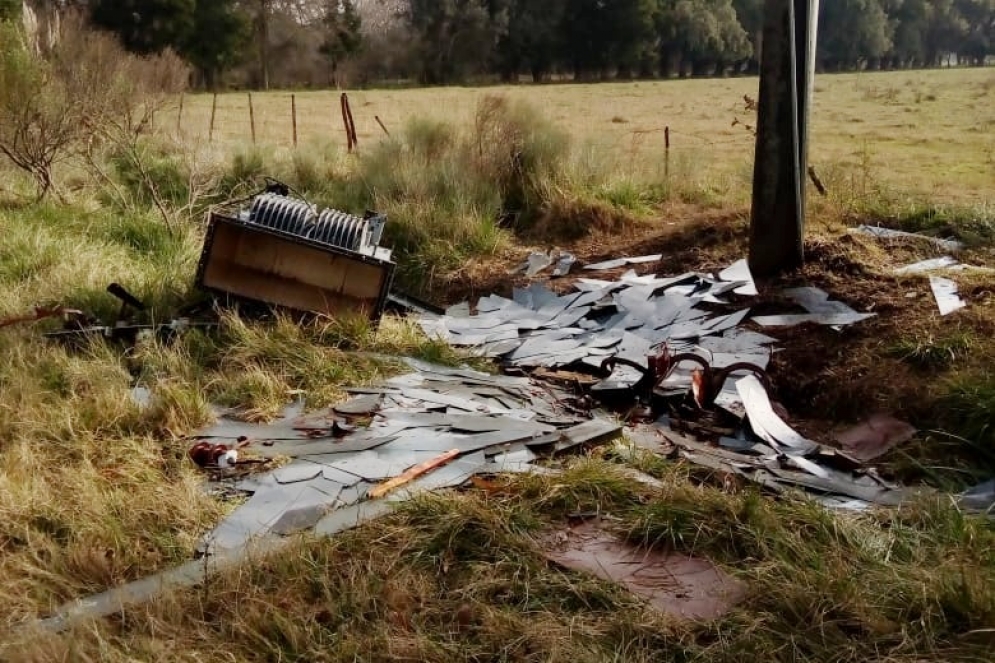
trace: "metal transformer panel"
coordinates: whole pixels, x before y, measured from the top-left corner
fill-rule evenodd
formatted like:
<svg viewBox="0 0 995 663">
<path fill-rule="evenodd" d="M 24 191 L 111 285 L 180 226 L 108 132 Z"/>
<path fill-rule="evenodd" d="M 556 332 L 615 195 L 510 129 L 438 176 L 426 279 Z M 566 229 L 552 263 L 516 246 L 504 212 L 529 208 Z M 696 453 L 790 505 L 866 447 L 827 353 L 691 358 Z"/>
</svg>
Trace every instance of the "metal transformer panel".
<svg viewBox="0 0 995 663">
<path fill-rule="evenodd" d="M 379 319 L 386 304 L 396 264 L 282 230 L 240 220 L 218 212 L 210 212 L 207 234 L 196 277 L 196 286 L 207 291 L 249 301 L 259 302 L 298 311 L 323 314 L 331 316 L 360 313 L 375 321 Z"/>
</svg>

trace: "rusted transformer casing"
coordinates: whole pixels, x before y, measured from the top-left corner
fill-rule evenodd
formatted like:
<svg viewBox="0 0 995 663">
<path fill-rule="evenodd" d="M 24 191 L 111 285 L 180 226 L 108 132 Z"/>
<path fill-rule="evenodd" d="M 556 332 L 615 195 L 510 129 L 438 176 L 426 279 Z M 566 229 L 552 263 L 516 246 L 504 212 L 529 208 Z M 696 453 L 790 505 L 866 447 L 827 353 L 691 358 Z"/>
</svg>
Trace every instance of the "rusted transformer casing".
<svg viewBox="0 0 995 663">
<path fill-rule="evenodd" d="M 196 276 L 196 287 L 213 294 L 251 302 L 262 303 L 301 312 L 334 316 L 359 313 L 376 322 L 381 316 L 389 294 L 396 266 L 393 262 L 288 232 L 249 222 L 224 211 L 208 212 L 208 228 Z"/>
</svg>

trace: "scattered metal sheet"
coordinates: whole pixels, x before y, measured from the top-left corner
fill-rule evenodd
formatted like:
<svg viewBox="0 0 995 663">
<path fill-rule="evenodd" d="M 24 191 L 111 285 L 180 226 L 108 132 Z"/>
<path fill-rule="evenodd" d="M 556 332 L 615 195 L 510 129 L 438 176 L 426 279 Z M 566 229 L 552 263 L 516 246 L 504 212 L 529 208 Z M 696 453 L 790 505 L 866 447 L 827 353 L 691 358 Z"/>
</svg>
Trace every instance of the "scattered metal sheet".
<svg viewBox="0 0 995 663">
<path fill-rule="evenodd" d="M 362 481 L 352 486 L 343 489 L 338 496 L 338 503 L 346 506 L 355 504 L 364 499 L 374 484 L 364 481 Z"/>
<path fill-rule="evenodd" d="M 368 481 L 380 481 L 394 477 L 418 462 L 430 458 L 431 454 L 422 452 L 420 460 L 416 460 L 419 452 L 404 452 L 412 455 L 398 456 L 385 456 L 373 451 L 368 451 L 355 454 L 332 463 L 328 466 L 348 473 L 357 475 Z"/>
<path fill-rule="evenodd" d="M 731 329 L 742 323 L 749 314 L 749 309 L 744 309 L 733 314 L 715 319 L 703 328 L 707 330 L 707 334 L 701 334 L 704 335 L 719 334 Z"/>
<path fill-rule="evenodd" d="M 465 415 L 454 415 L 449 417 L 448 423 L 453 431 L 477 433 L 491 432 L 516 429 L 532 434 L 539 434 L 552 431 L 553 427 L 509 416 L 492 417 Z"/>
<path fill-rule="evenodd" d="M 715 446 L 700 442 L 670 430 L 661 430 L 661 434 L 667 441 L 675 446 L 698 456 L 710 456 L 732 466 L 748 465 L 755 461 L 734 451 L 719 446 Z"/>
<path fill-rule="evenodd" d="M 785 457 L 785 462 L 813 475 L 820 478 L 827 479 L 831 478 L 828 469 L 822 467 L 818 464 L 800 455 L 789 455 Z"/>
<path fill-rule="evenodd" d="M 875 317 L 873 313 L 854 313 L 847 313 L 801 314 L 760 316 L 751 319 L 756 323 L 765 327 L 785 327 L 808 323 L 812 323 L 827 326 L 837 327 L 848 326 Z"/>
<path fill-rule="evenodd" d="M 452 318 L 463 318 L 470 317 L 471 313 L 470 307 L 468 302 L 463 302 L 449 307 L 445 311 L 445 316 Z"/>
<path fill-rule="evenodd" d="M 390 512 L 393 506 L 389 501 L 381 500 L 373 501 L 363 502 L 335 510 L 320 520 L 316 525 L 314 529 L 315 534 L 319 536 L 330 536 L 356 527 Z"/>
<path fill-rule="evenodd" d="M 213 559 L 230 555 L 239 560 L 254 542 L 312 528 L 320 535 L 335 533 L 386 512 L 391 503 L 425 491 L 460 485 L 477 473 L 512 472 L 548 473 L 555 471 L 535 464 L 536 456 L 525 444 L 540 443 L 556 451 L 598 441 L 619 430 L 619 425 L 567 412 L 562 403 L 567 394 L 524 378 L 489 374 L 465 368 L 449 368 L 408 360 L 415 373 L 390 380 L 388 386 L 350 390 L 361 395 L 341 406 L 344 413 L 368 413 L 381 400 L 374 422 L 344 440 L 312 439 L 298 427 L 328 426 L 327 415 L 304 415 L 301 401 L 288 408 L 283 417 L 270 425 L 222 421 L 208 429 L 209 434 L 228 439 L 251 432 L 251 450 L 263 456 L 293 455 L 297 460 L 272 471 L 236 481 L 234 487 L 253 494 L 206 535 L 197 548 Z M 376 482 L 394 479 L 412 467 L 439 456 L 438 443 L 448 450 L 459 449 L 461 455 L 445 466 L 430 471 L 379 500 L 369 501 L 368 495 Z M 424 412 L 426 404 L 446 412 Z M 190 567 L 202 571 L 205 563 L 199 561 Z M 488 454 L 500 462 L 488 462 Z"/>
<path fill-rule="evenodd" d="M 456 435 L 436 430 L 417 429 L 412 431 L 405 431 L 394 440 L 378 448 L 382 452 L 412 451 L 440 453 L 459 446 L 465 440 L 472 439 L 473 435 Z"/>
<path fill-rule="evenodd" d="M 662 258 L 662 254 L 655 254 L 646 256 L 623 258 L 615 259 L 584 266 L 584 270 L 595 271 L 601 271 L 621 268 L 627 265 L 643 264 L 653 262 L 659 262 Z"/>
<path fill-rule="evenodd" d="M 937 270 L 947 269 L 958 265 L 959 261 L 951 256 L 945 256 L 943 257 L 920 261 L 894 270 L 895 275 L 900 275 L 917 274 Z"/>
<path fill-rule="evenodd" d="M 273 474 L 277 482 L 281 484 L 290 484 L 309 480 L 314 478 L 322 473 L 322 467 L 315 463 L 303 461 L 297 461 L 286 466 L 274 470 Z"/>
<path fill-rule="evenodd" d="M 939 310 L 941 316 L 945 316 L 963 308 L 967 305 L 958 295 L 958 288 L 957 283 L 949 279 L 939 277 L 931 276 L 930 281 L 931 288 L 938 306 Z"/>
<path fill-rule="evenodd" d="M 746 296 L 755 296 L 759 294 L 752 275 L 749 268 L 747 259 L 743 259 L 735 263 L 718 274 L 718 278 L 723 281 L 743 284 L 736 287 L 735 294 Z"/>
<path fill-rule="evenodd" d="M 738 392 L 745 407 L 751 426 L 756 434 L 776 447 L 781 446 L 786 446 L 798 452 L 809 452 L 816 449 L 818 445 L 802 436 L 789 427 L 774 411 L 765 389 L 756 376 L 750 375 L 738 380 L 736 384 Z"/>
<path fill-rule="evenodd" d="M 667 614 L 686 619 L 707 620 L 719 618 L 746 596 L 745 588 L 707 560 L 675 554 L 668 554 L 652 549 L 639 549 L 624 542 L 592 521 L 570 528 L 550 533 L 545 538 L 546 556 L 552 561 L 569 569 L 589 573 L 602 579 L 617 583 L 648 602 L 653 608 Z"/>
<path fill-rule="evenodd" d="M 257 492 L 245 503 L 240 506 L 202 539 L 199 549 L 203 552 L 213 552 L 244 547 L 252 540 L 269 533 L 270 527 L 282 517 L 287 511 L 308 506 L 333 503 L 335 499 L 310 487 L 307 482 L 299 482 L 289 485 L 281 485 Z"/>
<path fill-rule="evenodd" d="M 559 257 L 553 272 L 553 277 L 562 277 L 568 275 L 573 266 L 577 260 L 573 254 L 562 252 Z"/>
<path fill-rule="evenodd" d="M 524 273 L 526 277 L 532 277 L 549 267 L 553 263 L 552 259 L 548 254 L 540 252 L 532 252 L 523 264 L 519 267 L 518 271 Z"/>
<path fill-rule="evenodd" d="M 283 513 L 271 527 L 270 532 L 277 535 L 284 536 L 312 528 L 327 514 L 332 507 L 326 504 L 324 505 L 310 505 L 289 510 Z"/>
<path fill-rule="evenodd" d="M 748 413 L 736 387 L 736 377 L 731 377 L 726 380 L 714 401 L 714 405 L 741 419 L 745 418 Z M 765 369 L 767 362 L 765 361 L 760 366 Z"/>
<path fill-rule="evenodd" d="M 837 495 L 885 506 L 897 506 L 918 496 L 919 491 L 909 490 L 893 490 L 879 486 L 867 486 L 859 484 L 851 480 L 843 480 L 834 477 L 826 478 L 816 476 L 806 473 L 774 468 L 768 468 L 769 473 L 774 476 L 778 483 L 793 486 L 811 491 L 828 495 Z"/>
<path fill-rule="evenodd" d="M 253 453 L 264 458 L 275 458 L 283 456 L 295 458 L 325 454 L 346 454 L 370 450 L 391 441 L 391 437 L 386 435 L 382 436 L 357 435 L 342 441 L 329 438 L 324 438 L 310 441 L 304 440 L 295 442 L 291 441 L 275 441 L 270 438 L 261 442 L 270 446 L 261 446 L 254 441 L 251 446 Z"/>
<path fill-rule="evenodd" d="M 726 437 L 721 437 L 718 442 L 720 447 L 741 453 L 746 453 L 752 451 L 756 444 L 750 440 Z"/>
<path fill-rule="evenodd" d="M 152 393 L 147 387 L 141 386 L 135 386 L 130 391 L 131 398 L 140 408 L 144 409 L 150 407 L 152 400 Z"/>
<path fill-rule="evenodd" d="M 380 406 L 383 400 L 382 396 L 374 394 L 370 394 L 357 397 L 333 407 L 335 411 L 341 414 L 348 415 L 368 415 L 376 411 Z"/>
<path fill-rule="evenodd" d="M 964 506 L 974 511 L 978 511 L 990 514 L 995 510 L 995 478 L 972 487 L 964 492 L 959 497 L 959 503 Z"/>
<path fill-rule="evenodd" d="M 537 455 L 526 447 L 512 452 L 499 454 L 491 458 L 491 462 L 499 468 L 505 464 L 530 463 L 537 459 Z"/>
<path fill-rule="evenodd" d="M 592 444 L 598 444 L 607 442 L 618 437 L 622 431 L 622 426 L 614 422 L 602 419 L 597 419 L 577 425 L 561 432 L 561 440 L 555 444 L 553 451 L 557 454 L 573 449 L 578 446 Z"/>
<path fill-rule="evenodd" d="M 172 569 L 112 588 L 104 592 L 82 599 L 75 599 L 58 607 L 50 618 L 37 621 L 36 626 L 43 630 L 57 632 L 68 630 L 79 621 L 100 619 L 124 612 L 128 607 L 149 602 L 167 590 L 174 590 L 196 586 L 206 582 L 208 574 L 219 573 L 243 563 L 247 559 L 257 555 L 262 556 L 285 548 L 287 540 L 274 537 L 256 541 L 251 548 L 240 548 L 232 550 L 224 550 L 203 560 L 194 560 Z"/>
<path fill-rule="evenodd" d="M 785 290 L 783 294 L 810 313 L 830 313 L 835 314 L 840 313 L 844 314 L 855 312 L 852 308 L 844 303 L 830 300 L 829 294 L 819 288 L 811 287 L 800 287 Z"/>
<path fill-rule="evenodd" d="M 925 241 L 936 245 L 949 252 L 958 252 L 964 248 L 963 243 L 955 240 L 944 239 L 876 226 L 862 225 L 850 230 L 852 232 L 874 236 L 883 239 Z"/>
<path fill-rule="evenodd" d="M 890 415 L 880 413 L 872 416 L 866 421 L 836 435 L 835 440 L 846 452 L 861 462 L 869 462 L 884 455 L 897 446 L 912 439 L 917 433 L 916 428 L 909 424 L 899 420 Z"/>
</svg>

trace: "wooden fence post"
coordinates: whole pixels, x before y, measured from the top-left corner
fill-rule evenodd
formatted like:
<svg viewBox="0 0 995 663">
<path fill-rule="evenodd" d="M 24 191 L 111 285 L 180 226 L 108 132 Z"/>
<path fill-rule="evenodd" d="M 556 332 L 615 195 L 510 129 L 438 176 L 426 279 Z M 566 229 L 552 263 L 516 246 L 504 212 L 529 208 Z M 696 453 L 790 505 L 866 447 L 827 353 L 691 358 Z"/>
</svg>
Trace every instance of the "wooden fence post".
<svg viewBox="0 0 995 663">
<path fill-rule="evenodd" d="M 181 135 L 182 118 L 184 103 L 184 93 L 180 93 L 179 107 L 177 119 L 176 130 L 177 135 Z"/>
<path fill-rule="evenodd" d="M 254 114 L 254 110 L 251 91 L 248 95 L 249 112 L 251 135 L 253 144 L 256 144 L 256 128 Z"/>
<path fill-rule="evenodd" d="M 351 111 L 351 105 L 347 95 L 345 95 L 345 103 L 348 121 L 349 130 L 352 144 L 354 149 L 358 148 L 358 142 L 353 115 Z"/>
<path fill-rule="evenodd" d="M 293 144 L 296 149 L 298 142 L 297 119 L 296 106 L 296 99 L 295 94 L 291 94 L 292 116 L 293 138 Z"/>
<path fill-rule="evenodd" d="M 353 117 L 347 93 L 341 93 L 341 101 L 343 120 L 347 136 L 348 149 L 350 153 L 358 146 L 358 140 Z"/>
<path fill-rule="evenodd" d="M 353 152 L 353 145 L 352 134 L 350 130 L 347 108 L 348 108 L 348 102 L 346 93 L 343 92 L 340 96 L 340 102 L 342 118 L 347 140 L 347 148 L 349 153 Z"/>
<path fill-rule="evenodd" d="M 670 129 L 667 125 L 664 130 L 665 144 L 665 179 L 669 180 L 670 160 L 670 149 L 671 145 L 670 136 Z"/>
<path fill-rule="evenodd" d="M 209 135 L 209 142 L 213 142 L 213 135 L 214 131 L 216 114 L 217 102 L 217 93 L 214 93 L 213 95 L 211 116 L 210 120 Z"/>
</svg>

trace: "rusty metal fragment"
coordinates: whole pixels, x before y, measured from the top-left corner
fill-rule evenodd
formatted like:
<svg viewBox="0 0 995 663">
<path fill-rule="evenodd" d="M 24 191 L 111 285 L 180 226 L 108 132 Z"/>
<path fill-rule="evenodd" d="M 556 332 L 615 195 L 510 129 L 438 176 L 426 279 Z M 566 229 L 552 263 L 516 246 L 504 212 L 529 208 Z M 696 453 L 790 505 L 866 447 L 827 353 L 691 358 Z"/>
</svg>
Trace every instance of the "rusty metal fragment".
<svg viewBox="0 0 995 663">
<path fill-rule="evenodd" d="M 57 317 L 83 316 L 83 312 L 75 309 L 67 308 L 60 306 L 54 307 L 35 307 L 32 313 L 24 315 L 14 316 L 10 316 L 0 319 L 0 328 Z"/>
<path fill-rule="evenodd" d="M 888 414 L 879 413 L 872 416 L 866 421 L 836 435 L 835 440 L 843 449 L 853 457 L 862 462 L 869 462 L 886 454 L 893 448 L 910 440 L 916 435 L 917 431 L 915 427 Z"/>
<path fill-rule="evenodd" d="M 599 523 L 591 521 L 550 533 L 545 538 L 545 554 L 551 561 L 572 570 L 585 572 L 605 580 L 619 584 L 646 601 L 656 610 L 680 618 L 695 620 L 709 620 L 721 617 L 745 597 L 745 587 L 707 560 L 678 554 L 668 554 L 652 549 L 641 549 L 622 541 L 606 531 Z"/>
</svg>

